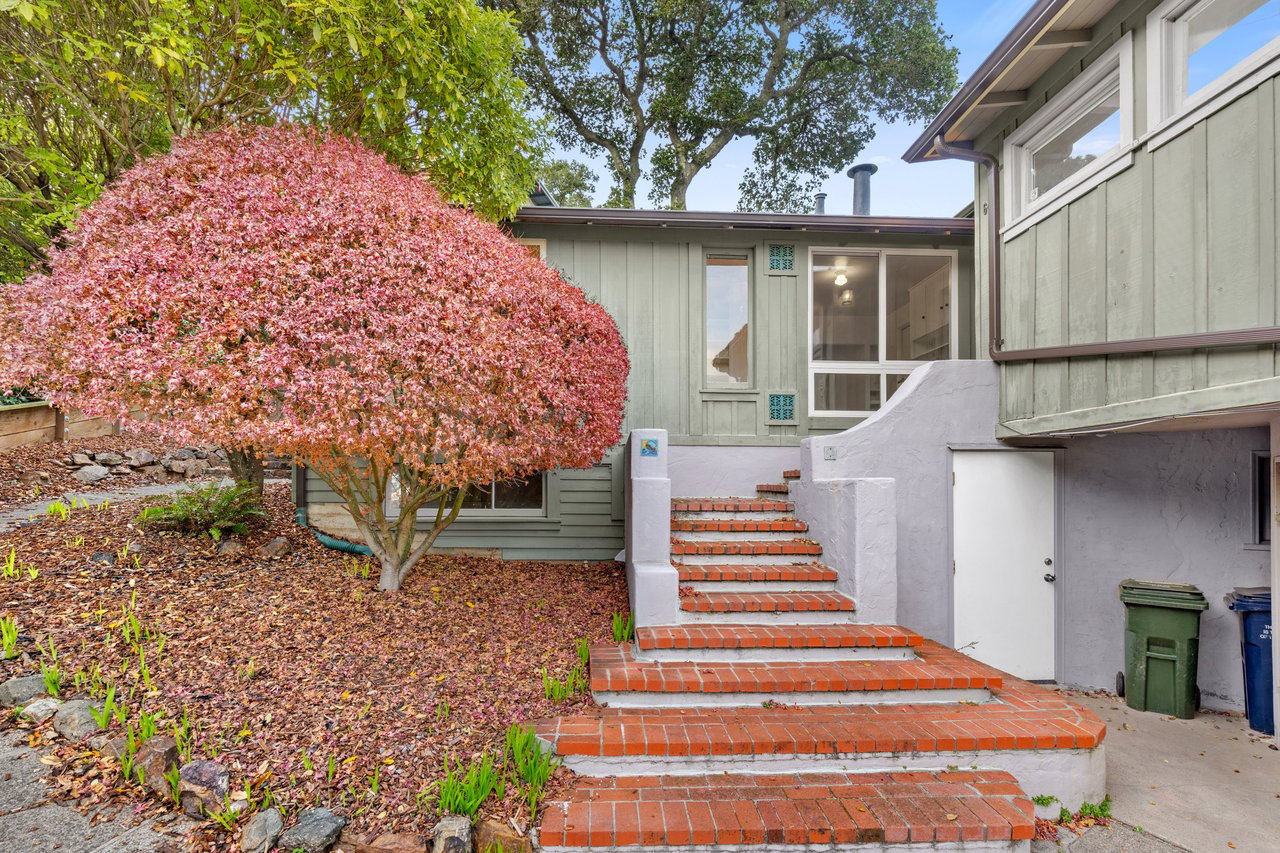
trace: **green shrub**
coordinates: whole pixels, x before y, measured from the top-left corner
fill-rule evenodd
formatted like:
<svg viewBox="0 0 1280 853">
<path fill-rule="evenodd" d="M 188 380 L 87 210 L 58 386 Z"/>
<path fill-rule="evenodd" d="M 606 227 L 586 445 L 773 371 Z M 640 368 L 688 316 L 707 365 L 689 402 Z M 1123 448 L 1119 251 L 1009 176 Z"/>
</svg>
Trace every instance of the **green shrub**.
<svg viewBox="0 0 1280 853">
<path fill-rule="evenodd" d="M 136 521 L 141 526 L 152 525 L 194 535 L 207 535 L 216 540 L 227 533 L 242 534 L 248 531 L 250 524 L 265 517 L 257 490 L 252 484 L 242 483 L 226 486 L 215 483 L 176 493 L 168 503 L 157 503 L 145 508 Z"/>
<path fill-rule="evenodd" d="M 7 406 L 39 401 L 41 398 L 37 395 L 26 389 L 6 389 L 0 391 L 0 406 Z"/>
</svg>

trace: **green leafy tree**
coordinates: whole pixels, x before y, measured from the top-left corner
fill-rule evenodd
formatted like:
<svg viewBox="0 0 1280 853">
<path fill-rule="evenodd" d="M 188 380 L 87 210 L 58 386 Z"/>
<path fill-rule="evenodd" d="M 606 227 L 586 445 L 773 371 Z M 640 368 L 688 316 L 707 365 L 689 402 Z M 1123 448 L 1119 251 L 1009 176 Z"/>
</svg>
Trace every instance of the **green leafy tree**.
<svg viewBox="0 0 1280 853">
<path fill-rule="evenodd" d="M 235 123 L 291 120 L 362 138 L 402 167 L 425 174 L 448 200 L 494 220 L 518 208 L 535 179 L 537 128 L 524 112 L 526 91 L 512 64 L 522 45 L 507 13 L 478 7 L 470 0 L 289 0 L 0 0 L 0 177 L 6 185 L 0 199 L 1 274 L 20 277 L 103 186 L 146 155 L 167 150 L 171 137 Z"/>
<path fill-rule="evenodd" d="M 548 189 L 560 205 L 572 207 L 591 207 L 599 176 L 585 164 L 577 161 L 562 159 L 555 159 L 550 161 L 540 169 L 539 174 L 544 186 Z"/>
<path fill-rule="evenodd" d="M 807 207 L 811 190 L 827 174 L 850 163 L 872 137 L 875 120 L 917 120 L 935 113 L 956 85 L 956 53 L 939 27 L 935 0 L 491 0 L 515 11 L 528 47 L 518 67 L 551 120 L 560 144 L 607 156 L 613 184 L 609 205 L 634 206 L 638 182 L 646 175 L 653 182 L 652 201 L 682 210 L 691 183 L 735 137 L 754 138 L 754 163 L 740 186 L 743 207 L 779 210 Z"/>
</svg>

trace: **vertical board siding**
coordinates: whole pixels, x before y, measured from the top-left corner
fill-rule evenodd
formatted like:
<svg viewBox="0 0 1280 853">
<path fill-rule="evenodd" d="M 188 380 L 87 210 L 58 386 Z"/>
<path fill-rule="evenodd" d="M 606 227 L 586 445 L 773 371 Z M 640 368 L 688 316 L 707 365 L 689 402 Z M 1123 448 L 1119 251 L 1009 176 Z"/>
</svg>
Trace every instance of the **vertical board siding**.
<svg viewBox="0 0 1280 853">
<path fill-rule="evenodd" d="M 1245 328 L 1278 323 L 1275 274 L 1277 267 L 1277 86 L 1268 81 L 1155 150 L 1137 149 L 1132 166 L 1004 243 L 1003 332 L 1007 349 Z M 1248 346 L 1222 349 L 1037 361 L 1002 365 L 1002 422 L 1039 418 L 1210 387 L 1226 386 L 1276 375 L 1278 363 L 1273 346 Z"/>
</svg>

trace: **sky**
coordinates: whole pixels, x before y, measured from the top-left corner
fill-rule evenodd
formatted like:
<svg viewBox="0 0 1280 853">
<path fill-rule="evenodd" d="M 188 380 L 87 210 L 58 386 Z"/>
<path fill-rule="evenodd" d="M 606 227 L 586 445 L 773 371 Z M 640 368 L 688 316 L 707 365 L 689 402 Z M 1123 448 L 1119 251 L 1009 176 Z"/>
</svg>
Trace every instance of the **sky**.
<svg viewBox="0 0 1280 853">
<path fill-rule="evenodd" d="M 973 200 L 973 165 L 956 161 L 907 165 L 900 156 L 927 125 L 927 121 L 915 125 L 882 123 L 857 161 L 875 163 L 880 169 L 872 180 L 872 215 L 952 216 Z M 943 29 L 952 36 L 952 44 L 959 49 L 959 79 L 964 80 L 981 63 L 1032 4 L 1033 0 L 938 0 L 939 14 Z M 688 208 L 698 210 L 736 210 L 739 180 L 751 161 L 752 140 L 737 140 L 726 147 L 722 153 L 695 178 L 688 195 Z M 828 213 L 851 213 L 853 183 L 842 171 L 828 179 L 822 188 L 828 195 L 826 207 Z M 603 201 L 609 186 L 603 158 L 591 160 L 579 152 L 560 155 L 589 162 L 601 179 L 597 187 L 596 204 Z M 642 186 L 636 201 L 642 206 L 650 206 L 647 184 Z"/>
</svg>

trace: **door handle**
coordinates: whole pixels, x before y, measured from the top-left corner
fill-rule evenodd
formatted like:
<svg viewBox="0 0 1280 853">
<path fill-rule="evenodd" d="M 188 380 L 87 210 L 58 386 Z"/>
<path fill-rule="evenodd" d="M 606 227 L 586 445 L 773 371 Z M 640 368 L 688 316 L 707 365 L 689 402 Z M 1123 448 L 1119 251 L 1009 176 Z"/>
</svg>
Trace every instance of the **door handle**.
<svg viewBox="0 0 1280 853">
<path fill-rule="evenodd" d="M 1047 573 L 1043 575 L 1043 580 L 1048 583 L 1054 583 L 1056 580 L 1056 575 L 1051 573 Z"/>
</svg>

